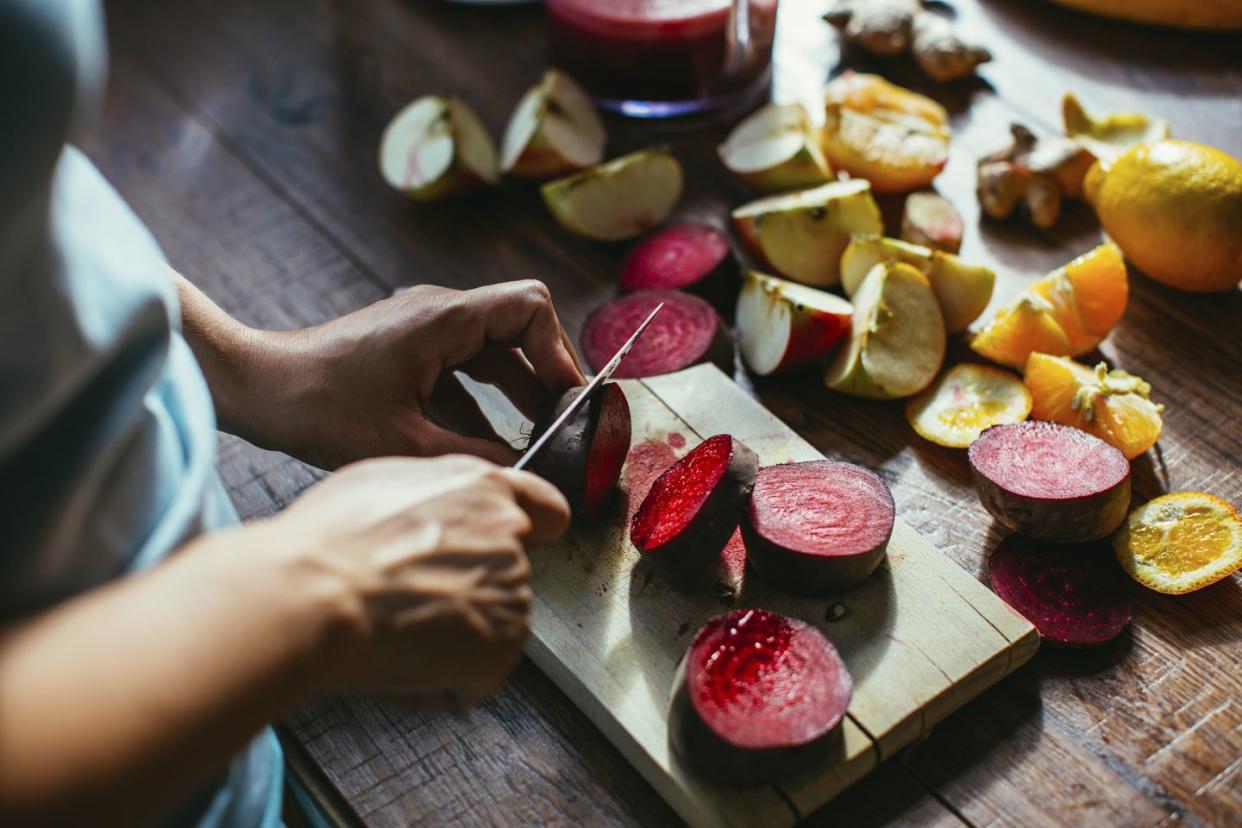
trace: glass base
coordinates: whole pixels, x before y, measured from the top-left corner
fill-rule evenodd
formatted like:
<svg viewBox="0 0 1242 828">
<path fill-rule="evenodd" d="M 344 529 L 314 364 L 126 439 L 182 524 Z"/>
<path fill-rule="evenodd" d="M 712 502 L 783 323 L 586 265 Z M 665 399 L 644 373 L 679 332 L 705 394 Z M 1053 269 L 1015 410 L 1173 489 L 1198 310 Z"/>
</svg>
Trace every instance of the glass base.
<svg viewBox="0 0 1242 828">
<path fill-rule="evenodd" d="M 729 92 L 688 100 L 677 101 L 620 99 L 592 96 L 600 108 L 634 118 L 645 119 L 663 119 L 687 116 L 726 108 L 749 100 L 768 87 L 771 77 L 770 69 L 763 72 L 748 84 Z"/>
</svg>

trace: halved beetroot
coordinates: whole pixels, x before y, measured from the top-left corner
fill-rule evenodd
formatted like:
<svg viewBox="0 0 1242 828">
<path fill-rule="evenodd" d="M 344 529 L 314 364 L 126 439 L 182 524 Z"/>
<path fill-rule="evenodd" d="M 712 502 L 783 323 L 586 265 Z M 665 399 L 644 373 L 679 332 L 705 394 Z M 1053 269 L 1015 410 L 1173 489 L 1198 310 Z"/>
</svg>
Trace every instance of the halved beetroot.
<svg viewBox="0 0 1242 828">
<path fill-rule="evenodd" d="M 1112 533 L 1126 516 L 1131 492 L 1130 466 L 1122 452 L 1104 441 L 1073 427 L 1043 421 L 1027 421 L 990 427 L 967 450 L 976 489 L 981 501 L 997 522 L 1027 537 L 1056 542 L 1078 542 L 1102 538 Z"/>
<path fill-rule="evenodd" d="M 705 572 L 718 557 L 738 525 L 740 511 L 754 484 L 758 463 L 755 453 L 731 436 L 722 434 L 708 438 L 674 463 L 657 478 L 635 514 L 631 526 L 631 540 L 640 552 L 663 570 L 673 582 L 684 583 Z"/>
<path fill-rule="evenodd" d="M 631 441 L 631 418 L 627 398 L 617 383 L 605 383 L 596 394 L 551 440 L 531 461 L 531 470 L 553 483 L 568 499 L 575 512 L 591 517 L 598 517 L 616 488 Z M 537 439 L 583 389 L 579 387 L 566 391 L 541 413 L 536 421 L 531 440 Z"/>
<path fill-rule="evenodd" d="M 739 270 L 731 252 L 728 240 L 722 233 L 710 227 L 694 224 L 674 224 L 654 231 L 632 249 L 622 264 L 619 277 L 620 288 L 627 292 L 649 289 L 670 289 L 689 290 L 715 303 L 723 303 L 735 296 L 740 285 Z"/>
<path fill-rule="evenodd" d="M 823 460 L 770 466 L 759 470 L 742 527 L 749 561 L 754 568 L 787 591 L 802 594 L 821 594 L 846 590 L 868 577 L 881 562 L 894 526 L 895 508 L 890 489 L 876 473 L 855 464 Z"/>
<path fill-rule="evenodd" d="M 697 634 L 677 668 L 669 707 L 669 736 L 672 748 L 685 763 L 712 781 L 740 786 L 761 784 L 782 779 L 823 759 L 837 738 L 852 694 L 852 679 L 835 648 L 819 630 L 803 621 L 759 609 L 738 609 L 711 619 Z"/>
<path fill-rule="evenodd" d="M 594 371 L 599 371 L 660 302 L 666 304 L 614 373 L 617 378 L 636 378 L 674 372 L 701 362 L 712 361 L 729 374 L 733 370 L 733 345 L 731 335 L 716 310 L 703 298 L 672 290 L 644 290 L 617 298 L 596 309 L 586 318 L 581 335 L 584 356 Z"/>
<path fill-rule="evenodd" d="M 1119 635 L 1132 620 L 1132 604 L 1123 575 L 1108 544 L 1048 545 L 1012 534 L 993 551 L 988 560 L 990 582 L 997 595 L 1033 624 L 1045 639 L 1067 645 L 1095 645 L 1104 643 Z"/>
</svg>

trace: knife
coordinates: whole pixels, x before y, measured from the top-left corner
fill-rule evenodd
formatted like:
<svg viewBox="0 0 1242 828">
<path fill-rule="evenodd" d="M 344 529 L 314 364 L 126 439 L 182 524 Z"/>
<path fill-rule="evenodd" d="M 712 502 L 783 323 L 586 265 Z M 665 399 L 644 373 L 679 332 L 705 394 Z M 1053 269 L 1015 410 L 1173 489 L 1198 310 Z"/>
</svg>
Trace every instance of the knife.
<svg viewBox="0 0 1242 828">
<path fill-rule="evenodd" d="M 524 469 L 549 440 L 586 404 L 600 386 L 610 378 L 618 366 L 665 304 L 661 302 L 638 327 L 608 362 L 543 433 L 525 451 L 512 468 L 519 470 Z"/>
</svg>

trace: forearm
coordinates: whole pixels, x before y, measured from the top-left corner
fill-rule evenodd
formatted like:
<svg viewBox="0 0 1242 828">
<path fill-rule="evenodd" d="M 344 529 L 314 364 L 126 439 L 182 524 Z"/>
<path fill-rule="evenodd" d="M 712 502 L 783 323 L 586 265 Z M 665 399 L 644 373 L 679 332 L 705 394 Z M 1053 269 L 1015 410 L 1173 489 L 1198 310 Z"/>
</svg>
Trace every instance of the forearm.
<svg viewBox="0 0 1242 828">
<path fill-rule="evenodd" d="M 311 686 L 311 654 L 333 625 L 346 619 L 331 577 L 266 547 L 264 530 L 249 528 L 207 536 L 153 570 L 103 586 L 0 633 L 0 824 L 143 824 L 203 786 L 265 724 L 302 698 Z"/>
</svg>

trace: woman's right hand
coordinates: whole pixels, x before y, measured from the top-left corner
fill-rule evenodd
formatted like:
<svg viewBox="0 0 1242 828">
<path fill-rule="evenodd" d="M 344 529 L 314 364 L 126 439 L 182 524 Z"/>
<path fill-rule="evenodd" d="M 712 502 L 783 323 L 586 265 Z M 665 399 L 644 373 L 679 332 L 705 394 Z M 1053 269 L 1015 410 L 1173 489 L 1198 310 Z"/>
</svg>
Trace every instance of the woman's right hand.
<svg viewBox="0 0 1242 828">
<path fill-rule="evenodd" d="M 349 465 L 313 488 L 279 515 L 250 527 L 269 536 L 264 544 L 292 568 L 294 582 L 326 584 L 333 599 L 326 603 L 342 623 L 330 624 L 324 641 L 315 644 L 311 671 L 313 690 L 387 695 L 409 706 L 427 709 L 458 709 L 475 703 L 498 689 L 518 662 L 528 635 L 531 598 L 526 547 L 558 538 L 568 526 L 570 510 L 561 493 L 540 478 L 464 455 L 431 459 L 386 458 Z"/>
</svg>

